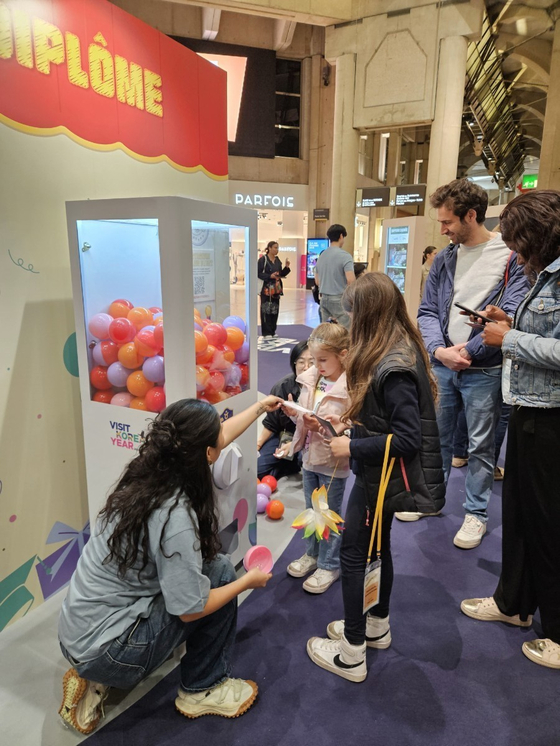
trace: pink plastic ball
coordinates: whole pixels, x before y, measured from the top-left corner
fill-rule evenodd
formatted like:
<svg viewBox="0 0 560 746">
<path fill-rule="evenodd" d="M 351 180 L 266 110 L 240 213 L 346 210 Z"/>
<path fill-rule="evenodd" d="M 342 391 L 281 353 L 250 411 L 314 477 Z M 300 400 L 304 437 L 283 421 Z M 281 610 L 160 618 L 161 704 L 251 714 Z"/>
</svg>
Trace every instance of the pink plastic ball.
<svg viewBox="0 0 560 746">
<path fill-rule="evenodd" d="M 221 324 L 215 323 L 211 323 L 204 327 L 203 332 L 207 339 L 210 344 L 215 346 L 224 345 L 227 341 L 227 333 L 225 328 Z"/>
<path fill-rule="evenodd" d="M 257 494 L 261 494 L 266 496 L 267 500 L 271 497 L 272 491 L 269 485 L 265 484 L 266 483 L 262 483 L 258 485 L 257 486 Z"/>
<path fill-rule="evenodd" d="M 118 406 L 125 407 L 129 407 L 130 403 L 134 397 L 130 393 L 126 392 L 121 392 L 114 395 L 111 400 L 111 404 Z"/>
<path fill-rule="evenodd" d="M 88 328 L 91 334 L 98 339 L 107 339 L 109 335 L 109 327 L 113 319 L 109 314 L 103 313 L 98 313 L 91 318 L 88 325 Z"/>
</svg>

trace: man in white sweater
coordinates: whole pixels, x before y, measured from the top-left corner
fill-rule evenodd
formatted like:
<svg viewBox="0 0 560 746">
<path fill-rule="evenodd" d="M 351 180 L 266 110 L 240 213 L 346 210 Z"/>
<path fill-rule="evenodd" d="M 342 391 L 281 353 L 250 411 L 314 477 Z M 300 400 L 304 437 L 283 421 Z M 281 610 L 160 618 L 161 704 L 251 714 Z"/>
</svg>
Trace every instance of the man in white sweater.
<svg viewBox="0 0 560 746">
<path fill-rule="evenodd" d="M 501 381 L 501 350 L 484 346 L 480 338 L 481 327 L 469 325 L 469 317 L 462 314 L 456 303 L 482 312 L 489 303 L 500 307 L 511 317 L 530 286 L 521 266 L 517 264 L 516 255 L 507 248 L 499 233 L 490 232 L 483 226 L 489 197 L 485 191 L 467 179 L 460 179 L 441 187 L 430 197 L 431 205 L 436 209 L 442 235 L 447 235 L 452 243 L 436 257 L 426 283 L 425 292 L 418 313 L 418 322 L 427 349 L 431 356 L 439 388 L 438 422 L 445 475 L 449 476 L 452 457 L 453 436 L 461 400 L 465 411 L 469 439 L 468 452 L 469 456 L 465 486 L 465 520 L 454 538 L 454 545 L 468 550 L 479 545 L 486 530 L 487 508 L 493 486 L 494 464 L 494 435 L 502 404 Z M 414 514 L 396 514 L 403 520 L 415 520 Z"/>
</svg>

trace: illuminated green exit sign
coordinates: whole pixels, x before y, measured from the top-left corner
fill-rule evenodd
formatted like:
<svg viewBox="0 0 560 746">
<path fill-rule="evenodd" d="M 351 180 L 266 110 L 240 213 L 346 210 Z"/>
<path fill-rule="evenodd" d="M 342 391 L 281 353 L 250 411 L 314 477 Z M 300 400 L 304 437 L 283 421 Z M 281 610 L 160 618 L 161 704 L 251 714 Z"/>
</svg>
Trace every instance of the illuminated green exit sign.
<svg viewBox="0 0 560 746">
<path fill-rule="evenodd" d="M 537 188 L 538 184 L 538 174 L 532 174 L 528 175 L 524 175 L 522 178 L 522 189 L 533 189 Z"/>
</svg>

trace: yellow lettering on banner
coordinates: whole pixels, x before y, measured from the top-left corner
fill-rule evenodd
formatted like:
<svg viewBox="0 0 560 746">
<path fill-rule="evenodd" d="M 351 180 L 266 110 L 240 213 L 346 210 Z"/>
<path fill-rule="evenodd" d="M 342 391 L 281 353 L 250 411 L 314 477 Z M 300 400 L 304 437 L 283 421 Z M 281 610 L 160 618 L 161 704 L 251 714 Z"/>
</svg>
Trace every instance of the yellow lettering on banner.
<svg viewBox="0 0 560 746">
<path fill-rule="evenodd" d="M 65 34 L 66 44 L 67 66 L 69 80 L 72 84 L 85 89 L 89 88 L 89 81 L 87 72 L 82 69 L 81 51 L 79 38 L 74 34 L 67 32 Z"/>
<path fill-rule="evenodd" d="M 89 69 L 91 85 L 94 91 L 103 96 L 110 98 L 114 97 L 115 93 L 115 79 L 113 58 L 110 52 L 104 47 L 108 44 L 100 32 L 94 38 L 96 42 L 89 45 L 88 53 L 89 59 Z"/>
<path fill-rule="evenodd" d="M 15 35 L 16 58 L 18 63 L 23 66 L 29 68 L 33 68 L 33 60 L 30 21 L 26 13 L 17 9 L 13 9 L 13 23 Z"/>
<path fill-rule="evenodd" d="M 13 46 L 11 22 L 11 16 L 8 7 L 2 2 L 0 2 L 0 58 L 5 59 L 10 59 L 13 54 Z"/>
<path fill-rule="evenodd" d="M 116 92 L 119 102 L 128 104 L 129 106 L 144 110 L 144 96 L 142 66 L 130 62 L 130 68 L 128 61 L 119 55 L 115 55 Z"/>
<path fill-rule="evenodd" d="M 163 107 L 161 103 L 163 98 L 161 89 L 162 83 L 161 76 L 147 69 L 144 69 L 144 80 L 145 102 L 146 111 L 156 116 L 163 117 Z"/>
<path fill-rule="evenodd" d="M 33 22 L 33 31 L 35 54 L 35 62 L 37 70 L 46 75 L 50 74 L 51 70 L 51 64 L 61 65 L 65 59 L 65 53 L 62 33 L 57 27 L 50 23 L 34 17 Z"/>
</svg>

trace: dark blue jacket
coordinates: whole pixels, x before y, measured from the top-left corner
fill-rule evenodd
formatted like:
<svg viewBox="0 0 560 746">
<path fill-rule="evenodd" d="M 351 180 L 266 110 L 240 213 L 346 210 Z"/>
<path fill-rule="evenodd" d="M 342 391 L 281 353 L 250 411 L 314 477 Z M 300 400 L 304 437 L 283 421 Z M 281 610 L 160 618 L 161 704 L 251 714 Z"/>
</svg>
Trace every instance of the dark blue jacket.
<svg viewBox="0 0 560 746">
<path fill-rule="evenodd" d="M 428 351 L 431 357 L 437 348 L 454 346 L 448 336 L 449 315 L 454 293 L 454 278 L 456 267 L 458 245 L 451 244 L 436 256 L 426 281 L 424 293 L 418 312 L 418 324 Z M 512 317 L 529 289 L 529 283 L 522 266 L 517 264 L 517 255 L 513 252 L 508 264 L 509 269 L 507 286 L 505 286 L 505 275 L 492 291 L 479 310 L 490 304 L 500 307 Z M 472 358 L 472 363 L 477 367 L 490 367 L 500 365 L 502 360 L 501 349 L 484 345 L 480 336 L 482 329 L 473 328 L 466 348 Z"/>
</svg>

